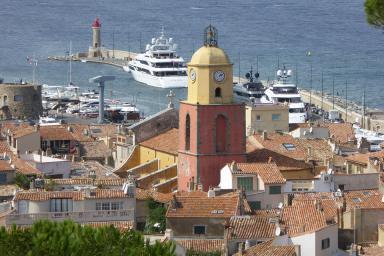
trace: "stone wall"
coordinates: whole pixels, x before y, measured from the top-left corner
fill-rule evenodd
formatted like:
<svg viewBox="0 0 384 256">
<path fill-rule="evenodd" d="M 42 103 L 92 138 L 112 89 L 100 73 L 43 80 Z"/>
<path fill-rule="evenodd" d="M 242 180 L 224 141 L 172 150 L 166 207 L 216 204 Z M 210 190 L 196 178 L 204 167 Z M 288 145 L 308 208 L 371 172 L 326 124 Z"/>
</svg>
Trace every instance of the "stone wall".
<svg viewBox="0 0 384 256">
<path fill-rule="evenodd" d="M 12 118 L 17 119 L 22 119 L 27 118 L 38 119 L 43 110 L 42 106 L 41 85 L 21 84 L 0 84 L 0 105 L 3 110 L 4 111 L 0 111 L 0 119 L 4 120 Z"/>
</svg>

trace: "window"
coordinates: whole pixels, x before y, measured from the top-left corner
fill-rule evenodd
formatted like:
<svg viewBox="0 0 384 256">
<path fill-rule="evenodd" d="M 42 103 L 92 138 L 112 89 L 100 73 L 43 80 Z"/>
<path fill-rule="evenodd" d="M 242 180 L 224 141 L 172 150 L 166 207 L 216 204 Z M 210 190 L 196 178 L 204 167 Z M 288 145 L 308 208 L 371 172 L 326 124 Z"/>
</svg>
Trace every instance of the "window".
<svg viewBox="0 0 384 256">
<path fill-rule="evenodd" d="M 215 90 L 215 97 L 221 97 L 221 88 L 217 87 Z"/>
<path fill-rule="evenodd" d="M 259 115 L 256 116 L 256 121 L 261 121 L 261 116 Z"/>
<path fill-rule="evenodd" d="M 240 189 L 244 189 L 246 191 L 253 191 L 253 177 L 238 177 L 237 180 L 237 188 Z"/>
<path fill-rule="evenodd" d="M 99 211 L 103 208 L 101 208 L 101 203 L 96 203 L 96 210 Z"/>
<path fill-rule="evenodd" d="M 272 121 L 279 121 L 281 117 L 281 115 L 279 114 L 272 114 Z"/>
<path fill-rule="evenodd" d="M 54 199 L 51 199 L 50 202 L 50 211 L 53 212 L 65 212 L 72 211 L 72 207 L 73 207 L 72 203 L 72 199 L 62 198 L 58 198 Z"/>
<path fill-rule="evenodd" d="M 103 202 L 102 205 L 102 210 L 110 210 L 111 208 L 110 207 L 110 203 L 108 202 Z"/>
<path fill-rule="evenodd" d="M 5 184 L 7 181 L 7 175 L 4 173 L 0 173 L 0 184 Z"/>
<path fill-rule="evenodd" d="M 286 150 L 291 151 L 295 150 L 296 149 L 295 145 L 294 145 L 290 143 L 283 143 L 282 145 L 284 146 Z"/>
<path fill-rule="evenodd" d="M 123 202 L 112 202 L 111 205 L 111 210 L 122 210 L 123 208 Z"/>
<path fill-rule="evenodd" d="M 8 98 L 5 94 L 5 96 L 3 96 L 3 106 L 7 106 L 8 104 Z"/>
<path fill-rule="evenodd" d="M 22 101 L 23 100 L 23 96 L 21 95 L 14 95 L 14 101 L 17 102 Z"/>
<path fill-rule="evenodd" d="M 225 152 L 227 147 L 227 121 L 226 117 L 222 115 L 218 115 L 218 116 L 216 119 L 216 152 Z"/>
<path fill-rule="evenodd" d="M 329 248 L 330 246 L 330 239 L 329 238 L 325 238 L 327 239 L 324 239 L 321 241 L 321 245 L 323 250 Z"/>
<path fill-rule="evenodd" d="M 248 202 L 252 210 L 260 210 L 261 208 L 261 202 L 259 201 L 255 201 L 253 202 Z"/>
<path fill-rule="evenodd" d="M 190 118 L 189 114 L 186 115 L 185 132 L 185 150 L 190 150 Z"/>
<path fill-rule="evenodd" d="M 206 227 L 201 225 L 197 226 L 195 226 L 193 227 L 193 231 L 195 235 L 205 235 L 206 231 Z"/>
<path fill-rule="evenodd" d="M 281 186 L 270 186 L 269 189 L 269 194 L 281 194 Z"/>
</svg>

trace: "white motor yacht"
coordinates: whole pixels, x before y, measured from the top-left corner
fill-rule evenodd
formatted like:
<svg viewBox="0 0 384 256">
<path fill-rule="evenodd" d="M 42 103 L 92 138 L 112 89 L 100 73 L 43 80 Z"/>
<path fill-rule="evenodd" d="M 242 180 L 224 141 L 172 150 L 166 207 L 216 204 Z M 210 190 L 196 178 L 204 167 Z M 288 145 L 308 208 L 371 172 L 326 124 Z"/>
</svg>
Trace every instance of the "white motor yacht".
<svg viewBox="0 0 384 256">
<path fill-rule="evenodd" d="M 292 70 L 286 70 L 284 66 L 283 70 L 277 70 L 277 79 L 270 87 L 265 90 L 266 100 L 270 102 L 277 103 L 287 103 L 289 106 L 289 124 L 301 123 L 305 123 L 307 118 L 307 113 L 303 102 L 297 88 L 297 85 L 289 81 L 289 80 L 292 75 Z"/>
<path fill-rule="evenodd" d="M 248 81 L 244 83 L 238 83 L 234 84 L 233 89 L 233 94 L 235 102 L 254 103 L 260 103 L 261 99 L 264 95 L 265 88 L 261 81 L 258 80 L 259 76 L 259 74 L 257 71 L 254 75 L 251 67 L 250 72 L 246 73 L 246 77 Z"/>
<path fill-rule="evenodd" d="M 174 43 L 172 38 L 165 38 L 163 29 L 159 38 L 152 38 L 151 44 L 147 44 L 145 53 L 138 54 L 132 61 L 129 61 L 128 66 L 133 78 L 137 81 L 151 86 L 163 88 L 168 88 L 187 87 L 187 68 L 184 59 L 176 54 L 177 44 Z"/>
</svg>

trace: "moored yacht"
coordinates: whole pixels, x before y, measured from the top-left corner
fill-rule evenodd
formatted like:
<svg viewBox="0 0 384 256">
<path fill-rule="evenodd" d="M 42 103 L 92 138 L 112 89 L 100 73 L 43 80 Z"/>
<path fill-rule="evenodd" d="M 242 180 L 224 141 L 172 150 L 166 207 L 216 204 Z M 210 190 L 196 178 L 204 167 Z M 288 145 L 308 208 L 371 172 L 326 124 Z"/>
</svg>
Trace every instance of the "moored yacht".
<svg viewBox="0 0 384 256">
<path fill-rule="evenodd" d="M 264 95 L 265 88 L 261 81 L 258 80 L 259 76 L 259 74 L 257 71 L 254 75 L 252 68 L 251 68 L 250 72 L 246 73 L 246 77 L 248 81 L 244 83 L 238 83 L 234 84 L 233 89 L 234 100 L 237 102 L 241 102 L 248 103 L 252 102 L 255 103 L 260 103 L 261 99 Z"/>
<path fill-rule="evenodd" d="M 297 89 L 297 85 L 289 81 L 289 80 L 292 75 L 292 70 L 286 70 L 284 66 L 284 70 L 277 70 L 277 79 L 269 88 L 265 90 L 266 100 L 275 103 L 287 103 L 289 106 L 289 124 L 300 123 L 305 123 L 307 118 L 307 114 L 304 103 L 302 102 L 301 97 Z"/>
<path fill-rule="evenodd" d="M 184 60 L 182 57 L 178 56 L 176 52 L 177 44 L 174 43 L 172 38 L 167 39 L 164 35 L 164 31 L 162 31 L 160 37 L 156 38 L 152 38 L 151 44 L 147 44 L 145 53 L 138 54 L 133 60 L 128 63 L 129 69 L 134 79 L 139 82 L 144 83 L 151 86 L 163 88 L 168 88 L 187 87 L 187 68 Z"/>
</svg>

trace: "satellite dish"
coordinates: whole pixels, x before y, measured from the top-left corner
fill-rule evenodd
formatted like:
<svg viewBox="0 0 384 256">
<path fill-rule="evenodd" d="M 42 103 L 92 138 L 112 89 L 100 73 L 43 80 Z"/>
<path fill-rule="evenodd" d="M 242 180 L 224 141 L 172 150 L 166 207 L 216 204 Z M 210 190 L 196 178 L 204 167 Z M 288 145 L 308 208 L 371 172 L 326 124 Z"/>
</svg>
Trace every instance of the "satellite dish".
<svg viewBox="0 0 384 256">
<path fill-rule="evenodd" d="M 279 227 L 280 226 L 276 227 L 275 231 L 275 235 L 278 236 L 280 236 L 281 232 L 281 228 Z"/>
<path fill-rule="evenodd" d="M 278 70 L 277 72 L 277 76 L 282 76 L 283 73 L 282 70 Z"/>
<path fill-rule="evenodd" d="M 257 71 L 255 74 L 255 78 L 259 78 L 259 73 Z"/>
<path fill-rule="evenodd" d="M 246 73 L 245 76 L 248 80 L 251 76 L 250 73 Z"/>
<path fill-rule="evenodd" d="M 283 205 L 283 203 L 281 202 L 279 202 L 278 207 L 280 209 L 282 209 Z"/>
<path fill-rule="evenodd" d="M 151 43 L 154 44 L 155 44 L 156 40 L 156 38 L 152 38 Z"/>
</svg>

